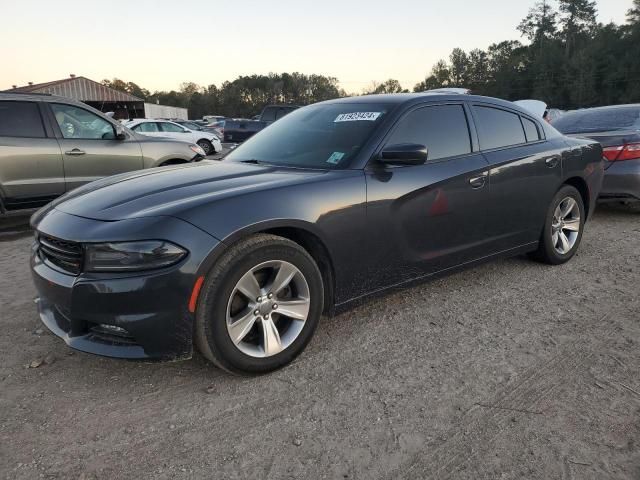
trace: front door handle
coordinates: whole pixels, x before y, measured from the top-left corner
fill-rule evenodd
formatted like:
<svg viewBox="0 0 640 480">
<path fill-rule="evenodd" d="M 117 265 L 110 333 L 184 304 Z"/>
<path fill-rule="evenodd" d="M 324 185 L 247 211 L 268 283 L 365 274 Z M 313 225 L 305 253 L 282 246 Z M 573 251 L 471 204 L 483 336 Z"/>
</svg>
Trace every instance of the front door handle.
<svg viewBox="0 0 640 480">
<path fill-rule="evenodd" d="M 83 155 L 87 152 L 81 150 L 77 148 L 75 148 L 73 149 L 65 152 L 65 155 L 76 156 Z"/>
<path fill-rule="evenodd" d="M 477 189 L 484 187 L 486 182 L 487 174 L 484 174 L 479 176 L 470 178 L 469 180 L 469 184 L 470 184 L 472 188 Z"/>
<path fill-rule="evenodd" d="M 552 168 L 556 167 L 558 165 L 559 161 L 559 160 L 558 156 L 553 156 L 545 159 L 545 163 L 547 167 Z"/>
</svg>

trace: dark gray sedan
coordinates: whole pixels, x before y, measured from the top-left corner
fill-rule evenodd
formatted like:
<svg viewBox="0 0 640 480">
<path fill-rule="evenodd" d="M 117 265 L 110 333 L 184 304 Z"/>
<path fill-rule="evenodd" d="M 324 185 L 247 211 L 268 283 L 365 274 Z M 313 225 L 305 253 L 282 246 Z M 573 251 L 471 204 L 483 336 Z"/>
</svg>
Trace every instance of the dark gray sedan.
<svg viewBox="0 0 640 480">
<path fill-rule="evenodd" d="M 564 137 L 549 125 L 509 102 L 478 96 L 446 94 L 400 94 L 339 99 L 302 108 L 277 121 L 236 149 L 221 162 L 125 174 L 98 181 L 70 193 L 34 215 L 31 221 L 36 231 L 31 266 L 39 295 L 38 307 L 43 324 L 75 349 L 114 357 L 168 359 L 190 358 L 194 345 L 213 363 L 233 373 L 262 373 L 281 367 L 294 359 L 309 343 L 323 313 L 331 315 L 383 292 L 495 259 L 526 253 L 548 264 L 561 264 L 574 256 L 599 192 L 603 175 L 602 148 L 596 141 Z"/>
<path fill-rule="evenodd" d="M 607 202 L 616 202 L 625 204 L 636 210 L 640 211 L 640 104 L 601 107 L 585 109 L 567 113 L 553 122 L 554 127 L 566 135 L 589 138 L 601 143 L 606 160 L 605 167 L 605 176 L 600 194 L 600 201 Z"/>
</svg>

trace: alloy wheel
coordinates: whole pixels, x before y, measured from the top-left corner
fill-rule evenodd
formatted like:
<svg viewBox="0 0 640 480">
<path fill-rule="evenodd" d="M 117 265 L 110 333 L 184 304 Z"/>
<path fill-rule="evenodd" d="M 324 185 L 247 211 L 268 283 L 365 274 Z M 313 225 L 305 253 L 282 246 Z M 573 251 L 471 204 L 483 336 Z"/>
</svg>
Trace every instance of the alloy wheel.
<svg viewBox="0 0 640 480">
<path fill-rule="evenodd" d="M 202 141 L 197 144 L 204 150 L 204 151 L 206 155 L 209 155 L 212 149 L 210 144 L 209 143 L 205 141 Z"/>
<path fill-rule="evenodd" d="M 556 252 L 562 255 L 569 253 L 576 243 L 578 239 L 581 225 L 580 212 L 580 208 L 574 198 L 570 197 L 565 197 L 558 205 L 554 211 L 551 228 L 552 244 Z"/>
<path fill-rule="evenodd" d="M 310 308 L 310 290 L 306 279 L 297 267 L 286 261 L 275 260 L 262 263 L 252 268 L 241 277 L 233 289 L 227 305 L 226 316 L 227 331 L 234 345 L 241 351 L 247 355 L 258 358 L 270 357 L 281 352 L 291 345 L 299 336 L 307 320 Z"/>
</svg>

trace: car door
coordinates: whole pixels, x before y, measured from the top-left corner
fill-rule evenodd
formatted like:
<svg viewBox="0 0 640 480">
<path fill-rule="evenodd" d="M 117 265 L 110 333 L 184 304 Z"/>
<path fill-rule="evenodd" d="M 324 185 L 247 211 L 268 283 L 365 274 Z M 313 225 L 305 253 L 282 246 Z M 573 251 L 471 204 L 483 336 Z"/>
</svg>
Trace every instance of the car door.
<svg viewBox="0 0 640 480">
<path fill-rule="evenodd" d="M 483 255 L 485 238 L 486 210 L 489 196 L 488 181 L 488 163 L 478 151 L 469 118 L 468 108 L 461 102 L 416 107 L 405 113 L 386 137 L 380 150 L 389 145 L 415 143 L 427 146 L 428 158 L 425 164 L 409 166 L 387 166 L 373 159 L 366 168 L 367 192 L 367 234 L 371 264 L 368 291 L 400 283 L 471 261 Z"/>
<path fill-rule="evenodd" d="M 64 193 L 64 172 L 61 150 L 50 126 L 43 117 L 40 104 L 32 101 L 11 101 L 0 101 L 0 199 L 7 208 L 20 208 L 40 205 Z"/>
<path fill-rule="evenodd" d="M 121 139 L 116 138 L 115 125 L 91 111 L 80 106 L 58 103 L 49 103 L 59 138 L 58 139 L 63 155 L 66 191 L 69 191 L 85 183 L 107 176 L 143 168 L 143 161 L 141 147 L 132 135 L 125 131 L 125 138 Z"/>
<path fill-rule="evenodd" d="M 477 127 L 480 149 L 490 165 L 489 178 L 491 196 L 487 226 L 491 241 L 491 249 L 496 252 L 519 247 L 539 240 L 548 206 L 561 181 L 561 158 L 562 150 L 553 147 L 544 139 L 544 131 L 538 121 L 519 112 L 491 104 L 475 103 L 472 108 Z"/>
</svg>

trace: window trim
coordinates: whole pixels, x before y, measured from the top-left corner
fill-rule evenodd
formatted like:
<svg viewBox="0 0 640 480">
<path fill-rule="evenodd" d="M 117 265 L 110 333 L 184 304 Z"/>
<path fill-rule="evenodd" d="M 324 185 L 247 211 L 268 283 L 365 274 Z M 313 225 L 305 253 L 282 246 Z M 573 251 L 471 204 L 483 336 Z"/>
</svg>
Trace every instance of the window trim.
<svg viewBox="0 0 640 480">
<path fill-rule="evenodd" d="M 376 165 L 376 158 L 387 143 L 392 134 L 396 131 L 398 125 L 405 117 L 418 110 L 425 108 L 444 106 L 458 106 L 462 109 L 467 125 L 467 130 L 469 137 L 470 152 L 463 154 L 445 157 L 434 160 L 427 160 L 423 165 L 386 165 L 386 168 L 401 168 L 420 167 L 428 165 L 452 161 L 457 159 L 464 158 L 479 154 L 474 136 L 475 132 L 475 127 L 470 120 L 468 109 L 466 107 L 466 102 L 462 101 L 436 101 L 434 102 L 425 102 L 417 104 L 411 106 L 398 116 L 394 122 L 383 136 L 381 140 L 375 148 L 373 154 L 365 166 L 365 168 Z"/>
<path fill-rule="evenodd" d="M 116 128 L 114 124 L 92 111 L 77 105 L 71 103 L 51 102 L 46 102 L 48 103 L 50 119 L 55 132 L 56 138 L 63 140 L 88 141 L 113 141 L 117 140 L 116 133 Z M 58 105 L 77 108 L 97 117 L 109 124 L 113 130 L 114 138 L 110 139 L 98 138 L 68 138 L 64 137 L 54 113 L 53 105 Z"/>
<path fill-rule="evenodd" d="M 514 148 L 518 148 L 529 145 L 534 145 L 546 141 L 544 130 L 536 120 L 530 116 L 526 115 L 519 111 L 508 107 L 491 103 L 477 102 L 470 102 L 470 108 L 473 118 L 474 124 L 481 124 L 476 113 L 476 107 L 480 107 L 491 108 L 504 111 L 518 116 L 525 140 L 525 142 L 517 144 L 487 149 L 483 149 L 480 144 L 480 135 L 477 131 L 478 139 L 478 152 L 492 152 L 505 150 Z M 536 141 L 528 142 L 526 138 L 526 132 L 521 118 L 525 118 L 532 121 L 537 128 L 540 139 Z"/>
<path fill-rule="evenodd" d="M 0 103 L 4 102 L 21 103 L 27 103 L 32 104 L 35 106 L 42 128 L 43 136 L 35 136 L 13 135 L 4 135 L 0 134 L 0 138 L 16 138 L 39 139 L 44 139 L 51 138 L 50 133 L 46 126 L 40 106 L 40 102 L 29 100 L 13 100 L 10 99 L 6 100 L 0 100 Z"/>
</svg>

